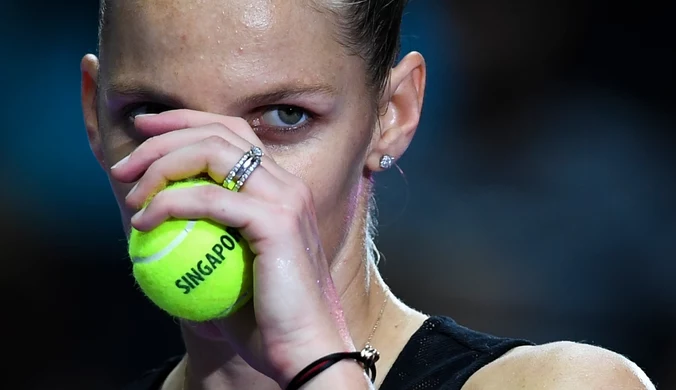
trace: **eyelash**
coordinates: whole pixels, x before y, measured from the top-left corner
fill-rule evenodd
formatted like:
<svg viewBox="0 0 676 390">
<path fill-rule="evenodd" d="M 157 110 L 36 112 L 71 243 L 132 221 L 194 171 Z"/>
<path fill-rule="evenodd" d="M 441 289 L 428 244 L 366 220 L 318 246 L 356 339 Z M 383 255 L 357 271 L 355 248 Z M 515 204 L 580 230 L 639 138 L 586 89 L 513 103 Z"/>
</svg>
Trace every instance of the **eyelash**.
<svg viewBox="0 0 676 390">
<path fill-rule="evenodd" d="M 280 134 L 287 134 L 299 132 L 312 125 L 317 116 L 312 112 L 304 108 L 292 105 L 275 105 L 264 107 L 258 110 L 255 118 L 249 122 L 253 130 L 260 132 L 269 132 L 271 131 Z M 277 110 L 282 111 L 286 109 L 291 109 L 296 110 L 302 114 L 305 118 L 304 122 L 300 125 L 281 127 L 283 126 L 267 126 L 260 124 L 262 118 L 265 114 Z"/>
<path fill-rule="evenodd" d="M 288 135 L 301 132 L 311 126 L 318 116 L 309 110 L 295 105 L 282 105 L 274 105 L 266 106 L 256 110 L 256 115 L 254 119 L 248 121 L 253 130 L 259 133 L 267 134 L 271 132 L 280 135 Z M 271 111 L 289 109 L 289 108 L 300 111 L 306 116 L 306 120 L 300 125 L 296 126 L 282 127 L 268 126 L 260 124 L 263 115 Z M 145 110 L 149 113 L 159 113 L 175 109 L 169 106 L 163 104 L 148 102 L 138 102 L 130 105 L 122 109 L 122 117 L 127 120 L 133 123 L 133 118 L 139 114 L 134 115 L 134 111 L 144 107 L 152 107 L 156 110 Z"/>
</svg>

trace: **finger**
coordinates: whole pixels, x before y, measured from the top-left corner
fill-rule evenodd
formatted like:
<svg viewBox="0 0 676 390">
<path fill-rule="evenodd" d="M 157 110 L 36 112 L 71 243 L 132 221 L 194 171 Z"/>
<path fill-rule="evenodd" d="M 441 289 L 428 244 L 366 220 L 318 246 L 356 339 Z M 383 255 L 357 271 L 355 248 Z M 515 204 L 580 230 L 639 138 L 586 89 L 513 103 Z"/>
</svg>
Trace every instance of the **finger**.
<svg viewBox="0 0 676 390">
<path fill-rule="evenodd" d="M 258 146 L 265 152 L 264 146 L 262 142 L 257 136 L 247 121 L 243 118 L 227 116 L 211 113 L 185 109 L 174 110 L 166 111 L 156 115 L 142 116 L 135 117 L 135 125 L 137 130 L 140 134 L 152 137 L 169 133 L 182 129 L 205 127 L 206 128 L 214 124 L 220 124 L 229 130 L 232 134 L 237 136 L 248 143 L 248 147 L 244 148 L 244 146 L 232 139 L 226 138 L 234 144 L 241 147 L 246 150 L 252 145 Z M 290 179 L 290 173 L 275 165 L 268 167 L 273 174 L 281 178 Z M 269 164 L 264 160 L 263 164 Z M 268 159 L 272 160 L 269 155 Z"/>
<path fill-rule="evenodd" d="M 127 197 L 126 202 L 129 207 L 136 208 L 142 207 L 150 197 L 163 189 L 170 182 L 187 179 L 205 173 L 217 184 L 223 183 L 230 170 L 234 167 L 244 154 L 242 150 L 219 137 L 213 136 L 202 141 L 173 151 L 157 160 L 150 166 Z M 251 174 L 240 191 L 246 191 L 254 196 L 262 197 L 267 200 L 272 200 L 285 188 L 281 181 L 269 173 L 265 167 L 259 165 Z"/>
<path fill-rule="evenodd" d="M 167 133 L 148 139 L 138 147 L 128 156 L 117 164 L 111 168 L 111 175 L 118 181 L 130 183 L 138 180 L 153 162 L 175 150 L 190 144 L 194 144 L 211 137 L 217 136 L 242 150 L 242 154 L 250 149 L 252 144 L 235 134 L 230 129 L 219 123 L 214 123 L 195 128 L 184 129 Z"/>
<path fill-rule="evenodd" d="M 137 131 L 146 136 L 151 137 L 177 130 L 190 128 L 201 127 L 216 123 L 220 123 L 251 144 L 262 147 L 262 143 L 258 138 L 247 121 L 242 118 L 227 116 L 204 112 L 185 109 L 178 109 L 164 112 L 156 115 L 144 116 L 139 116 L 135 118 L 135 124 Z"/>
<path fill-rule="evenodd" d="M 168 219 L 173 218 L 184 220 L 192 220 L 207 219 L 224 226 L 242 229 L 243 233 L 248 227 L 253 226 L 253 221 L 262 217 L 257 214 L 263 213 L 263 202 L 246 194 L 233 192 L 214 184 L 207 184 L 202 186 L 168 189 L 161 192 L 142 210 L 133 217 L 131 221 L 135 229 L 142 231 L 150 231 Z M 254 238 L 247 234 L 246 240 Z"/>
</svg>

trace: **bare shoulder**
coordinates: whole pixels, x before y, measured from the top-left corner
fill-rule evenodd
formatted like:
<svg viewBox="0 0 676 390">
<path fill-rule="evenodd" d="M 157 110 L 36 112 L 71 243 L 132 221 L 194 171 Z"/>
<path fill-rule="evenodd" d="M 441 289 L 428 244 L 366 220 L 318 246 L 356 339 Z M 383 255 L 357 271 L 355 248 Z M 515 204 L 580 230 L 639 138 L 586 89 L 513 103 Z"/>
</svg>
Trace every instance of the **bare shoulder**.
<svg viewBox="0 0 676 390">
<path fill-rule="evenodd" d="M 619 354 L 605 349 L 585 344 L 570 342 L 558 342 L 545 345 L 518 347 L 492 363 L 484 367 L 471 377 L 462 390 L 517 390 L 541 389 L 562 390 L 654 390 L 655 386 L 650 381 L 646 374 L 633 362 Z"/>
</svg>

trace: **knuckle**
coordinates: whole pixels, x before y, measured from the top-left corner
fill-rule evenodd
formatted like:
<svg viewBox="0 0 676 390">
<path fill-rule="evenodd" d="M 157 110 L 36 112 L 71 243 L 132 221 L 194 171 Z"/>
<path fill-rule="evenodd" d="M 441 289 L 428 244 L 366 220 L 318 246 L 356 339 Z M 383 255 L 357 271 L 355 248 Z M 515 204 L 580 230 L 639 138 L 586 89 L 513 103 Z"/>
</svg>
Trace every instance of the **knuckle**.
<svg viewBox="0 0 676 390">
<path fill-rule="evenodd" d="M 169 211 L 172 206 L 172 197 L 169 191 L 164 190 L 159 192 L 152 197 L 152 201 L 148 205 L 147 209 L 152 209 L 153 212 Z"/>
<path fill-rule="evenodd" d="M 151 142 L 152 138 L 148 139 L 141 143 L 133 149 L 129 155 L 129 161 L 135 160 L 139 158 L 139 156 L 143 156 L 146 152 L 146 149 L 150 149 L 153 144 L 153 142 Z"/>
<path fill-rule="evenodd" d="M 156 160 L 163 156 L 163 146 L 160 139 L 157 137 L 153 137 L 146 140 L 134 148 L 129 155 L 129 161 L 135 161 L 144 165 Z"/>
<path fill-rule="evenodd" d="M 279 204 L 272 210 L 272 215 L 277 215 L 277 220 L 275 223 L 276 228 L 283 232 L 290 233 L 295 233 L 300 231 L 302 222 L 302 214 L 297 211 L 296 208 L 287 204 Z"/>
<path fill-rule="evenodd" d="M 313 197 L 311 189 L 299 178 L 295 178 L 291 184 L 293 189 L 294 190 L 290 192 L 296 195 L 293 197 L 299 202 L 296 207 L 301 207 L 305 210 L 312 208 L 313 202 Z"/>
<path fill-rule="evenodd" d="M 273 205 L 272 215 L 277 215 L 279 222 L 285 231 L 296 231 L 300 229 L 303 223 L 309 215 L 313 215 L 313 204 L 311 191 L 306 184 L 299 179 L 291 184 L 292 190 L 287 192 L 288 196 Z"/>
<path fill-rule="evenodd" d="M 213 135 L 209 137 L 204 140 L 204 144 L 206 151 L 205 155 L 211 156 L 206 158 L 209 159 L 213 157 L 222 155 L 224 151 L 231 147 L 231 144 L 225 139 L 221 137 Z"/>
<path fill-rule="evenodd" d="M 148 166 L 143 176 L 143 180 L 150 183 L 155 184 L 159 180 L 163 179 L 164 175 L 163 173 L 165 168 L 163 162 L 160 160 L 158 160 Z"/>
<path fill-rule="evenodd" d="M 237 118 L 233 118 L 233 125 L 237 127 L 238 128 L 249 128 L 251 127 L 249 123 L 246 119 L 239 117 L 235 117 Z"/>
<path fill-rule="evenodd" d="M 199 193 L 199 199 L 201 203 L 208 207 L 212 207 L 214 205 L 219 204 L 221 199 L 222 199 L 224 188 L 214 185 L 205 185 L 197 188 Z"/>
<path fill-rule="evenodd" d="M 198 192 L 197 196 L 200 208 L 209 216 L 213 217 L 217 217 L 224 212 L 223 199 L 225 189 L 219 186 L 213 185 L 209 185 L 196 188 Z"/>
<path fill-rule="evenodd" d="M 139 145 L 134 149 L 131 154 L 142 155 L 146 154 L 159 149 L 161 145 L 161 139 L 158 135 L 147 139 Z"/>
<path fill-rule="evenodd" d="M 221 133 L 225 131 L 229 131 L 228 127 L 222 123 L 218 122 L 214 122 L 204 126 L 208 129 L 212 130 L 216 132 Z"/>
<path fill-rule="evenodd" d="M 282 206 L 284 210 L 283 215 L 290 217 L 294 217 L 303 213 L 305 208 L 305 202 L 301 197 L 297 196 L 288 196 Z"/>
<path fill-rule="evenodd" d="M 222 137 L 221 137 L 217 135 L 212 135 L 206 138 L 203 141 L 207 146 L 217 148 L 221 148 L 224 146 L 228 146 L 230 145 L 228 141 Z"/>
</svg>

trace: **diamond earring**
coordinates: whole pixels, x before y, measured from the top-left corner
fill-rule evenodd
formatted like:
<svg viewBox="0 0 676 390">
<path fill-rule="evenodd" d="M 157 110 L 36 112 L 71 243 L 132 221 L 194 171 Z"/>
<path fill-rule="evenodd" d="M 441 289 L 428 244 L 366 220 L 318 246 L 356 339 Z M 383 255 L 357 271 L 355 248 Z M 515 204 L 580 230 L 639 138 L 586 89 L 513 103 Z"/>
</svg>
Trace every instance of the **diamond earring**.
<svg viewBox="0 0 676 390">
<path fill-rule="evenodd" d="M 383 155 L 380 160 L 380 168 L 384 170 L 391 168 L 394 163 L 395 159 L 391 156 L 389 155 Z"/>
</svg>

